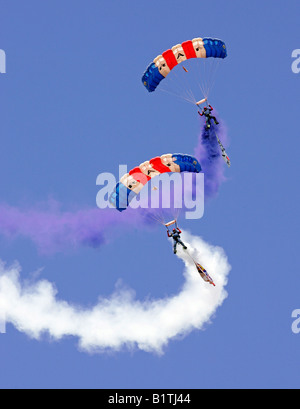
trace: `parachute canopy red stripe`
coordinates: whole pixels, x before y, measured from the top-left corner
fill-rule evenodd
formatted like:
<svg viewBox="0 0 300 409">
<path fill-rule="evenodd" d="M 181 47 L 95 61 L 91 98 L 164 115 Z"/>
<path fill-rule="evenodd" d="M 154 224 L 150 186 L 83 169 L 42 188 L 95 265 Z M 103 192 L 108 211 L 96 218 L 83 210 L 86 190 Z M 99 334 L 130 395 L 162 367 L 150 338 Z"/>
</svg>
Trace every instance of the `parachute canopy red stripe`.
<svg viewBox="0 0 300 409">
<path fill-rule="evenodd" d="M 162 53 L 162 55 L 166 61 L 167 64 L 171 71 L 176 65 L 178 65 L 177 61 L 171 49 L 168 50 Z"/>
<path fill-rule="evenodd" d="M 139 167 L 135 167 L 135 168 L 129 171 L 129 175 L 130 175 L 138 182 L 142 183 L 144 186 L 151 178 L 143 173 L 140 169 Z"/>
<path fill-rule="evenodd" d="M 185 53 L 187 59 L 193 58 L 197 58 L 196 53 L 194 49 L 192 41 L 189 40 L 182 43 L 182 47 Z"/>
<path fill-rule="evenodd" d="M 160 157 L 157 157 L 153 158 L 149 161 L 153 168 L 159 172 L 161 173 L 165 173 L 170 172 L 170 169 L 162 163 L 162 162 Z"/>
</svg>

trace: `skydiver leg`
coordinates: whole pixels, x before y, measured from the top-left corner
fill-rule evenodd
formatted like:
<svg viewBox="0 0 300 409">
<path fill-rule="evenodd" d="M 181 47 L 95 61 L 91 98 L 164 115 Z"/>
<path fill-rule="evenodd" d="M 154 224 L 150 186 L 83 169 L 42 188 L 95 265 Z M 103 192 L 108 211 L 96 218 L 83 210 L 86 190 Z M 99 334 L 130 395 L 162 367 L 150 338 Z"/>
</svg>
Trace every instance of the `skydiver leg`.
<svg viewBox="0 0 300 409">
<path fill-rule="evenodd" d="M 177 247 L 177 243 L 178 244 L 175 240 L 173 246 L 174 254 L 178 253 L 177 252 L 177 248 L 176 250 Z"/>
<path fill-rule="evenodd" d="M 214 121 L 214 122 L 217 126 L 219 123 L 216 118 L 215 116 L 211 116 L 211 117 Z"/>
<path fill-rule="evenodd" d="M 206 128 L 209 129 L 211 125 L 210 124 L 210 117 L 208 116 L 206 116 Z"/>
<path fill-rule="evenodd" d="M 184 243 L 180 240 L 178 240 L 178 243 L 180 243 L 184 249 L 188 249 L 187 248 Z"/>
</svg>

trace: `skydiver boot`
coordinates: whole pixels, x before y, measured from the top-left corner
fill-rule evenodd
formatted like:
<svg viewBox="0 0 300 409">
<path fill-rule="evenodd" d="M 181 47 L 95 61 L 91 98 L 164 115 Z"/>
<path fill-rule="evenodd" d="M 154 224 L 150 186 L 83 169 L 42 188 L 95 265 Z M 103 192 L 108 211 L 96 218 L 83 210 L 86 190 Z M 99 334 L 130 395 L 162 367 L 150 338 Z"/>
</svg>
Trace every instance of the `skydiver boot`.
<svg viewBox="0 0 300 409">
<path fill-rule="evenodd" d="M 185 251 L 187 248 L 187 246 L 182 242 L 179 243 L 182 245 L 182 246 Z"/>
</svg>

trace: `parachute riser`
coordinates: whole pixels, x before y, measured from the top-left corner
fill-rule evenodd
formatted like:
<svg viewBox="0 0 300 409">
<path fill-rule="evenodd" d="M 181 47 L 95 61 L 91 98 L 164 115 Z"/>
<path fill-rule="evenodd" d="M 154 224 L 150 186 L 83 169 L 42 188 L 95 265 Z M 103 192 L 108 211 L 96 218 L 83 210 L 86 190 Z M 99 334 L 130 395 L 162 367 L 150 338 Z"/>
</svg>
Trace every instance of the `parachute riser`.
<svg viewBox="0 0 300 409">
<path fill-rule="evenodd" d="M 170 226 L 175 224 L 175 228 L 177 229 L 178 228 L 177 221 L 176 219 L 173 220 L 165 224 L 166 227 L 168 231 L 170 231 L 169 228 Z"/>
</svg>

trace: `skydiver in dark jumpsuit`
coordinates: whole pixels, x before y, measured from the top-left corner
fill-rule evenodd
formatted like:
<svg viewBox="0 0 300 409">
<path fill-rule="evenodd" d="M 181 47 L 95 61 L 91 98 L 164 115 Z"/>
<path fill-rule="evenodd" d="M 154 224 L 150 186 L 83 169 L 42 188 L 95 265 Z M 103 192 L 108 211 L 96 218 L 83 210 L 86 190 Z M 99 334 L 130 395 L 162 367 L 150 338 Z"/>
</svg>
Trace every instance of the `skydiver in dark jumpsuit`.
<svg viewBox="0 0 300 409">
<path fill-rule="evenodd" d="M 169 230 L 167 231 L 168 237 L 172 237 L 174 242 L 173 244 L 174 254 L 178 253 L 176 249 L 178 244 L 180 244 L 182 245 L 184 249 L 188 249 L 187 248 L 183 242 L 182 242 L 180 238 L 181 231 L 177 226 L 176 230 L 175 227 L 171 233 Z"/>
<path fill-rule="evenodd" d="M 211 126 L 210 120 L 213 119 L 215 124 L 218 125 L 219 123 L 216 118 L 215 116 L 211 115 L 211 113 L 213 109 L 211 105 L 209 105 L 204 107 L 201 113 L 198 110 L 199 115 L 202 116 L 204 115 L 206 120 L 206 129 L 209 129 Z"/>
</svg>

